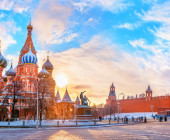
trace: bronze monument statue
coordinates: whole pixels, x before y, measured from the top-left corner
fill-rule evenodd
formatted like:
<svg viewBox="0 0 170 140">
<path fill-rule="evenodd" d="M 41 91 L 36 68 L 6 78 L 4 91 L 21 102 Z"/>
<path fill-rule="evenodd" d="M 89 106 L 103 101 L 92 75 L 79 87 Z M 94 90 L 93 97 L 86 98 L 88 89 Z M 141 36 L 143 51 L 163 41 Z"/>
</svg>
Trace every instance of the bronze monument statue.
<svg viewBox="0 0 170 140">
<path fill-rule="evenodd" d="M 85 96 L 87 95 L 83 96 L 84 92 L 87 92 L 85 91 L 81 92 L 80 95 L 81 105 L 89 106 L 88 105 L 88 100 L 89 102 L 90 103 L 89 99 Z"/>
</svg>

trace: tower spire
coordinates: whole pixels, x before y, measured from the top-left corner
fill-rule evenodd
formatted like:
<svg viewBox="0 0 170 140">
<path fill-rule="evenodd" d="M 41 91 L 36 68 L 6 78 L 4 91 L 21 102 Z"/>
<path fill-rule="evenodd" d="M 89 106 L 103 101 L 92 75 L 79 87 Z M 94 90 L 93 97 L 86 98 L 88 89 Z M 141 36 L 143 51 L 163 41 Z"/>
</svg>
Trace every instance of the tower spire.
<svg viewBox="0 0 170 140">
<path fill-rule="evenodd" d="M 0 54 L 1 52 L 1 39 L 0 41 Z"/>
<path fill-rule="evenodd" d="M 47 53 L 47 59 L 49 59 L 49 50 Z"/>
</svg>

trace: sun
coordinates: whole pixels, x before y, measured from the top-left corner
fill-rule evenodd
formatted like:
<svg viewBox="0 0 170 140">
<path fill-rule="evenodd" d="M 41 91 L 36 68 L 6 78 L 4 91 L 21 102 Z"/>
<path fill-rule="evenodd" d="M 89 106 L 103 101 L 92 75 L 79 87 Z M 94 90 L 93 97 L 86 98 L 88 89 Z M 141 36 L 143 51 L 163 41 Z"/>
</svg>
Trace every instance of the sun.
<svg viewBox="0 0 170 140">
<path fill-rule="evenodd" d="M 68 80 L 66 75 L 64 74 L 59 74 L 55 77 L 56 85 L 61 88 L 67 85 L 68 84 Z"/>
</svg>

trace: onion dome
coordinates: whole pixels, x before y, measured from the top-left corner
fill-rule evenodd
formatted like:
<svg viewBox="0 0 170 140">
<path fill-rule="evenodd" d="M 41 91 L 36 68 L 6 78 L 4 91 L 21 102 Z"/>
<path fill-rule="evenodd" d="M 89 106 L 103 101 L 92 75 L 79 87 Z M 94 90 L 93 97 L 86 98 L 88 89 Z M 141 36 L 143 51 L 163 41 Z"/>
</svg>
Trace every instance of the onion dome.
<svg viewBox="0 0 170 140">
<path fill-rule="evenodd" d="M 33 27 L 31 24 L 31 20 L 30 18 L 30 22 L 28 26 L 27 27 L 28 31 L 30 28 L 32 31 Z"/>
<path fill-rule="evenodd" d="M 12 62 L 11 65 L 10 69 L 6 71 L 6 75 L 9 76 L 15 76 L 16 74 L 16 73 L 12 66 Z"/>
<path fill-rule="evenodd" d="M 0 51 L 0 67 L 1 67 L 5 68 L 7 65 L 7 61 L 6 60 L 2 55 Z"/>
<path fill-rule="evenodd" d="M 49 60 L 49 56 L 47 56 L 47 60 L 46 61 L 43 65 L 43 68 L 44 66 L 46 70 L 49 71 L 53 70 L 53 66 Z"/>
<path fill-rule="evenodd" d="M 6 68 L 5 67 L 7 66 L 7 62 L 5 58 L 2 56 L 1 51 L 1 50 L 0 51 L 0 67 Z M 0 49 L 1 49 L 1 40 L 0 42 Z"/>
<path fill-rule="evenodd" d="M 39 79 L 40 78 L 44 78 L 43 77 L 45 78 L 49 76 L 49 72 L 47 71 L 46 70 L 44 66 L 42 69 L 38 74 Z"/>
<path fill-rule="evenodd" d="M 27 53 L 23 56 L 21 62 L 22 60 L 22 64 L 30 63 L 35 64 L 37 63 L 37 59 L 36 55 L 33 54 L 31 50 L 31 46 L 30 45 L 29 52 Z"/>
<path fill-rule="evenodd" d="M 3 78 L 4 82 L 7 82 L 7 76 L 5 71 L 5 75 L 4 73 Z"/>
</svg>

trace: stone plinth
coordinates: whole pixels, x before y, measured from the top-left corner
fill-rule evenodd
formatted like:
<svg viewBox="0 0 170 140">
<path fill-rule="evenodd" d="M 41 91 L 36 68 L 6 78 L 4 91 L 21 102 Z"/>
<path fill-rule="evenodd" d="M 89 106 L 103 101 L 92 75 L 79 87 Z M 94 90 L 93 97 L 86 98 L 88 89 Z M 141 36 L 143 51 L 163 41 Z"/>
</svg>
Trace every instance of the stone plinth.
<svg viewBox="0 0 170 140">
<path fill-rule="evenodd" d="M 92 113 L 92 108 L 89 106 L 84 106 L 80 105 L 82 106 L 78 106 L 76 112 L 76 118 L 74 119 L 83 120 L 89 120 L 94 119 Z"/>
</svg>

